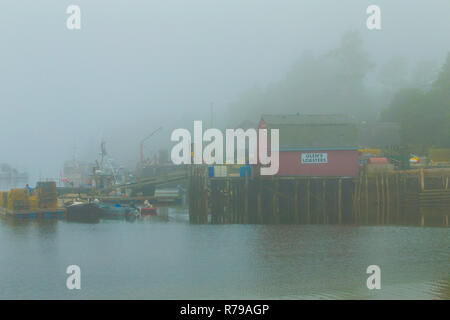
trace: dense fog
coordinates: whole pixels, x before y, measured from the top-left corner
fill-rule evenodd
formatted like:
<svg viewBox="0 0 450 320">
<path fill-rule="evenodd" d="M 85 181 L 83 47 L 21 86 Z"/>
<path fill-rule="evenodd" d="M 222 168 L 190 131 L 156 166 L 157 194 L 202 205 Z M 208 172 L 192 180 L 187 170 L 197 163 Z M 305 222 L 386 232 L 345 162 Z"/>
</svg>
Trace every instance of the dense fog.
<svg viewBox="0 0 450 320">
<path fill-rule="evenodd" d="M 437 105 L 428 123 L 440 119 L 447 84 L 443 70 L 450 47 L 450 2 L 446 0 L 419 1 L 359 1 L 219 0 L 215 1 L 195 0 L 113 1 L 5 0 L 0 2 L 0 94 L 1 98 L 0 161 L 29 172 L 35 178 L 57 178 L 65 161 L 75 154 L 81 159 L 91 161 L 97 159 L 101 140 L 106 141 L 109 154 L 122 164 L 133 168 L 139 159 L 139 141 L 160 126 L 164 129 L 148 141 L 145 152 L 149 154 L 163 148 L 170 149 L 170 135 L 173 129 L 182 127 L 191 129 L 194 120 L 203 120 L 206 125 L 221 128 L 234 127 L 244 120 L 258 121 L 262 113 L 349 113 L 361 121 L 401 121 L 402 117 L 398 112 L 407 101 L 420 101 L 415 110 L 423 110 L 423 105 Z M 66 25 L 66 7 L 73 3 L 81 7 L 82 30 L 67 30 Z M 366 8 L 372 4 L 380 5 L 382 30 L 368 30 L 366 26 Z M 445 142 L 424 140 L 420 143 L 444 144 Z M 408 136 L 404 125 L 402 133 Z"/>
</svg>

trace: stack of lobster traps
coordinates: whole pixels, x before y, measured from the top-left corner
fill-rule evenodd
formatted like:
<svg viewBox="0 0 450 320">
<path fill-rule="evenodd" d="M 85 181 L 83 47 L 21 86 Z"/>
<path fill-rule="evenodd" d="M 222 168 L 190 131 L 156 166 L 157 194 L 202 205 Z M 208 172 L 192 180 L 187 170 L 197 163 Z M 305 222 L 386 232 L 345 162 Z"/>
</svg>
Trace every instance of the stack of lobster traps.
<svg viewBox="0 0 450 320">
<path fill-rule="evenodd" d="M 39 203 L 38 205 L 40 209 L 51 209 L 56 208 L 58 207 L 57 200 L 57 192 L 56 183 L 54 182 L 38 182 L 35 190 L 38 200 L 39 198 Z"/>
<path fill-rule="evenodd" d="M 29 201 L 30 193 L 28 189 L 21 188 L 17 188 L 15 189 L 11 189 L 11 190 L 8 195 L 7 204 L 7 206 L 8 210 L 17 211 L 22 211 L 29 210 L 30 208 L 30 203 Z"/>
<path fill-rule="evenodd" d="M 6 216 L 12 216 L 18 218 L 63 218 L 66 209 L 58 207 L 58 200 L 56 184 L 55 182 L 38 182 L 36 187 L 34 190 L 28 187 L 12 189 L 10 191 L 0 192 L 0 214 Z"/>
</svg>

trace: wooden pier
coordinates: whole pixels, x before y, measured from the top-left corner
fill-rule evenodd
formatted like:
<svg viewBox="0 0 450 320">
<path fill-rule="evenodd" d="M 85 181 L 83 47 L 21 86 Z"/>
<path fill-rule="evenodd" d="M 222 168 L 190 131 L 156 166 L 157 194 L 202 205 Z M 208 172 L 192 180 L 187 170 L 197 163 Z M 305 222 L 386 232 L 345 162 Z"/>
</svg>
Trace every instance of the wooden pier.
<svg viewBox="0 0 450 320">
<path fill-rule="evenodd" d="M 68 197 L 64 199 L 69 200 L 74 200 L 74 198 L 78 198 L 89 202 L 90 201 L 98 200 L 102 202 L 125 203 L 130 203 L 134 202 L 138 203 L 142 203 L 146 201 L 153 204 L 176 204 L 181 203 L 183 198 L 181 195 L 175 196 L 157 196 L 159 197 L 151 196 L 132 196 L 128 197 L 112 196 L 108 196 L 84 195 L 78 196 L 74 194 L 73 197 Z"/>
<path fill-rule="evenodd" d="M 363 172 L 357 177 L 285 177 L 281 176 L 235 177 L 207 178 L 204 168 L 198 167 L 191 171 L 189 182 L 189 213 L 191 223 L 205 223 L 224 224 L 228 223 L 273 224 L 318 224 L 399 225 L 425 225 L 448 226 L 448 217 L 450 213 L 450 192 L 448 181 L 450 170 L 423 169 L 372 174 Z"/>
</svg>

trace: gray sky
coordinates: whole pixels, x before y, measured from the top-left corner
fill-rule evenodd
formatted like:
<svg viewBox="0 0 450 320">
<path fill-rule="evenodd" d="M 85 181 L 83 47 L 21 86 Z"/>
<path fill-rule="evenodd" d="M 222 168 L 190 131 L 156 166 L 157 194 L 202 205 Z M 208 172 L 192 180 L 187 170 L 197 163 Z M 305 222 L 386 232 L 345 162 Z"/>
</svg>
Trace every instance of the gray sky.
<svg viewBox="0 0 450 320">
<path fill-rule="evenodd" d="M 450 0 L 372 0 L 315 1 L 311 0 L 125 0 L 1 0 L 0 5 L 0 161 L 28 171 L 35 176 L 58 177 L 64 161 L 71 158 L 76 145 L 80 157 L 94 160 L 101 138 L 105 139 L 114 158 L 125 164 L 133 164 L 138 160 L 139 140 L 162 124 L 165 130 L 149 142 L 148 151 L 168 143 L 172 129 L 179 127 L 192 128 L 192 120 L 209 120 L 210 103 L 214 102 L 217 124 L 222 119 L 226 109 L 243 91 L 253 87 L 262 87 L 282 79 L 296 59 L 306 50 L 320 55 L 337 46 L 343 33 L 350 30 L 360 31 L 372 60 L 378 65 L 395 56 L 405 56 L 409 65 L 424 60 L 435 60 L 440 63 L 450 48 Z M 366 30 L 366 7 L 371 4 L 380 5 L 382 12 L 382 31 Z M 82 12 L 82 29 L 77 31 L 66 30 L 66 8 L 71 4 L 80 5 Z"/>
</svg>

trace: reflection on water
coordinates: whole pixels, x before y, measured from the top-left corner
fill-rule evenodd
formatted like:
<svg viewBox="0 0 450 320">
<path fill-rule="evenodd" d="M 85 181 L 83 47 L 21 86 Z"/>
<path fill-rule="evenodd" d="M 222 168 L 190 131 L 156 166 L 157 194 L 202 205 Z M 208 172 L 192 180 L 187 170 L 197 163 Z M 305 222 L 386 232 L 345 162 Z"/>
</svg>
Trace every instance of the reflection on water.
<svg viewBox="0 0 450 320">
<path fill-rule="evenodd" d="M 450 299 L 449 246 L 449 228 L 395 227 L 309 226 L 215 225 L 189 225 L 187 214 L 181 209 L 157 208 L 162 217 L 148 217 L 131 222 L 124 220 L 102 220 L 97 224 L 71 223 L 53 220 L 30 221 L 0 218 L 0 298 L 59 298 L 216 299 L 400 299 Z M 69 292 L 65 286 L 67 265 L 78 264 L 82 271 L 82 290 Z M 371 290 L 366 289 L 366 267 L 372 264 L 380 265 L 382 276 L 382 290 Z"/>
</svg>

